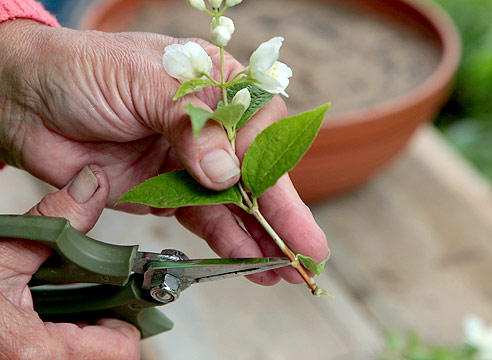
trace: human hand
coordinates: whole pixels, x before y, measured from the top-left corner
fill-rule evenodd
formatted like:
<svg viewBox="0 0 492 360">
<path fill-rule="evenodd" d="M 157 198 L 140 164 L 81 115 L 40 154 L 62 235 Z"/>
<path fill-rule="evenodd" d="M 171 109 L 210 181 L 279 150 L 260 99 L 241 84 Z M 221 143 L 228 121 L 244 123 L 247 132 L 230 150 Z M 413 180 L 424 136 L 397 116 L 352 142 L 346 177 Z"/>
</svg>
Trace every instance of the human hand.
<svg viewBox="0 0 492 360">
<path fill-rule="evenodd" d="M 63 323 L 43 323 L 33 309 L 33 302 L 28 284 L 32 276 L 50 255 L 50 249 L 43 244 L 26 240 L 0 239 L 0 359 L 102 359 L 123 359 L 134 360 L 139 358 L 139 349 L 140 333 L 135 327 L 122 321 L 113 319 L 101 319 L 94 325 Z M 109 188 L 107 177 L 101 169 L 95 166 L 91 166 L 92 171 L 85 167 L 74 181 L 56 193 L 47 196 L 26 214 L 32 215 L 64 217 L 71 221 L 72 226 L 85 233 L 92 228 L 104 208 Z"/>
<path fill-rule="evenodd" d="M 180 84 L 162 69 L 162 55 L 164 48 L 171 43 L 187 41 L 154 34 L 136 33 L 115 34 L 77 31 L 64 28 L 52 28 L 27 20 L 17 20 L 0 24 L 0 49 L 6 56 L 0 60 L 4 69 L 0 86 L 0 98 L 8 104 L 1 113 L 0 152 L 7 155 L 5 160 L 58 187 L 64 184 L 87 163 L 97 164 L 108 174 L 111 186 L 107 204 L 111 207 L 123 193 L 152 176 L 183 166 L 203 185 L 214 190 L 220 190 L 232 186 L 239 178 L 239 163 L 221 126 L 209 121 L 198 137 L 194 137 L 184 107 L 187 102 L 209 110 L 215 107 L 220 98 L 220 91 L 211 88 L 177 101 L 171 101 Z M 268 235 L 241 213 L 249 234 L 240 227 L 233 215 L 234 209 L 226 206 L 177 209 L 169 212 L 132 204 L 121 204 L 116 207 L 129 212 L 174 215 L 183 225 L 206 240 L 215 252 L 224 257 L 274 256 L 281 255 Z M 296 253 L 302 253 L 320 261 L 329 254 L 325 237 L 315 222 L 309 210 L 298 197 L 289 179 L 286 175 L 260 198 L 263 214 L 278 233 Z M 251 120 L 238 134 L 237 146 L 240 157 L 258 132 L 285 115 L 285 104 L 277 97 Z M 291 268 L 251 276 L 253 281 L 267 285 L 277 283 L 280 275 L 292 283 L 302 281 Z M 226 76 L 231 76 L 243 69 L 230 55 L 226 60 Z M 199 40 L 216 64 L 219 58 L 217 47 Z"/>
</svg>

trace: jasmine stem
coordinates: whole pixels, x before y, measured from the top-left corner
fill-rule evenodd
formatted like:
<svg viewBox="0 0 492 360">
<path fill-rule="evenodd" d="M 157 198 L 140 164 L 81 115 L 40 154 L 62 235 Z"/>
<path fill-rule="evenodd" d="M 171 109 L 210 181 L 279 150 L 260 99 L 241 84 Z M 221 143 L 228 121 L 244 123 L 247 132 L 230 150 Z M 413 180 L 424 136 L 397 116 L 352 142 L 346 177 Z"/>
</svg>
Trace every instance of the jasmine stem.
<svg viewBox="0 0 492 360">
<path fill-rule="evenodd" d="M 211 81 L 214 86 L 221 86 L 221 83 L 220 83 L 213 78 L 209 75 L 206 73 L 202 73 L 202 75 L 206 77 L 209 81 Z"/>
<path fill-rule="evenodd" d="M 250 212 L 257 220 L 263 227 L 272 238 L 277 245 L 291 262 L 293 266 L 301 276 L 314 295 L 320 294 L 319 293 L 320 288 L 317 285 L 307 273 L 305 269 L 299 262 L 296 258 L 293 253 L 275 231 L 263 216 L 259 210 L 257 206 L 256 199 L 252 199 L 256 202 L 254 207 L 250 208 Z"/>
<path fill-rule="evenodd" d="M 225 83 L 224 66 L 224 48 L 220 46 L 220 64 L 221 78 L 221 82 L 222 94 L 224 106 L 228 106 L 227 91 L 227 84 Z"/>
<path fill-rule="evenodd" d="M 222 16 L 229 7 L 227 4 L 225 6 L 219 14 L 219 16 Z"/>
<path fill-rule="evenodd" d="M 250 197 L 249 197 L 241 183 L 240 181 L 238 184 L 238 187 L 243 198 L 243 199 L 248 207 L 246 211 L 248 213 L 252 212 L 250 211 L 254 206 L 254 205 L 251 201 Z"/>
<path fill-rule="evenodd" d="M 205 8 L 203 11 L 210 15 L 214 17 L 216 15 L 210 11 L 209 10 Z"/>
<path fill-rule="evenodd" d="M 238 77 L 246 72 L 246 70 L 244 70 L 238 73 L 230 80 L 224 85 L 228 87 L 232 85 L 233 85 L 234 82 Z"/>
</svg>

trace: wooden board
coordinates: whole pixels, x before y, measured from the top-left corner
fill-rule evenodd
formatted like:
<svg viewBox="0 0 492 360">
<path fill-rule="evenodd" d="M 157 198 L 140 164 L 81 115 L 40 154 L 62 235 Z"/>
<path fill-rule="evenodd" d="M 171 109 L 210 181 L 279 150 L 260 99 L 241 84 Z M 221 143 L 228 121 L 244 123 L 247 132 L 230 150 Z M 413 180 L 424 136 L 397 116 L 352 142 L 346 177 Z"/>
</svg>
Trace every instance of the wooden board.
<svg viewBox="0 0 492 360">
<path fill-rule="evenodd" d="M 332 263 L 341 276 L 377 323 L 389 330 L 400 330 L 415 329 L 430 341 L 449 342 L 459 340 L 462 334 L 461 323 L 465 314 L 476 313 L 491 321 L 492 317 L 492 284 L 489 279 L 492 269 L 492 192 L 490 186 L 433 131 L 426 129 L 419 133 L 409 150 L 408 154 L 362 189 L 352 194 L 317 207 L 314 212 L 330 238 L 333 252 Z"/>
</svg>

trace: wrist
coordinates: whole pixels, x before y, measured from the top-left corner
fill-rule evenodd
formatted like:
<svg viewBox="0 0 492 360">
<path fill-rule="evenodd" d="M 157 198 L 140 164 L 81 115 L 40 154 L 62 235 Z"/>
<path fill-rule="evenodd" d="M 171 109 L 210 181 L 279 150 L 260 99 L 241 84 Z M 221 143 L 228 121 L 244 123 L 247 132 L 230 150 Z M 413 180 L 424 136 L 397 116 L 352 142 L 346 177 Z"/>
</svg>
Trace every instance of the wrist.
<svg viewBox="0 0 492 360">
<path fill-rule="evenodd" d="M 0 69 L 0 98 L 1 102 L 0 111 L 0 161 L 21 167 L 20 157 L 22 140 L 24 133 L 22 129 L 32 116 L 31 111 L 35 103 L 39 101 L 39 96 L 36 90 L 38 80 L 37 69 L 41 54 L 41 49 L 48 39 L 46 30 L 51 28 L 36 21 L 25 19 L 11 20 L 0 23 Z"/>
</svg>

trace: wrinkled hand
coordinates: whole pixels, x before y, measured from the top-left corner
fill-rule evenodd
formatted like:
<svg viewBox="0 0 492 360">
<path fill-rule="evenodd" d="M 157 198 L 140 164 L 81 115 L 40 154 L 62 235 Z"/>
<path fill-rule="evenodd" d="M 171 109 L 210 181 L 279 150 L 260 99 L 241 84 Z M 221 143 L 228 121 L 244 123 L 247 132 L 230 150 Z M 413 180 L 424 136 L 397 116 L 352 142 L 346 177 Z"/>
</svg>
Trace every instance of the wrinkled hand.
<svg viewBox="0 0 492 360">
<path fill-rule="evenodd" d="M 134 360 L 139 358 L 140 332 L 130 324 L 114 319 L 101 319 L 94 325 L 85 326 L 67 323 L 43 323 L 33 309 L 33 303 L 28 283 L 41 264 L 51 255 L 48 247 L 39 243 L 24 240 L 0 239 L 0 359 L 69 359 Z M 27 213 L 31 215 L 56 216 L 68 218 L 74 227 L 85 233 L 94 225 L 104 207 L 109 190 L 108 181 L 104 173 L 99 168 L 91 166 L 97 181 L 84 169 L 78 179 L 59 191 L 46 197 Z"/>
<path fill-rule="evenodd" d="M 163 70 L 162 55 L 167 44 L 186 41 L 155 34 L 139 33 L 109 33 L 76 31 L 64 28 L 52 28 L 27 20 L 16 20 L 0 24 L 0 43 L 1 61 L 0 98 L 4 103 L 0 120 L 0 157 L 9 162 L 58 187 L 66 183 L 86 164 L 98 164 L 108 175 L 111 186 L 107 204 L 110 208 L 122 194 L 150 177 L 183 166 L 203 185 L 211 189 L 220 190 L 230 187 L 239 180 L 239 163 L 221 126 L 217 123 L 209 121 L 198 137 L 194 137 L 183 105 L 188 102 L 209 110 L 215 107 L 220 98 L 219 89 L 206 88 L 196 96 L 191 95 L 177 101 L 171 101 L 180 84 Z M 215 252 L 224 257 L 276 256 L 281 254 L 266 233 L 246 216 L 240 213 L 250 234 L 241 229 L 233 215 L 234 208 L 225 206 L 184 208 L 166 212 L 134 204 L 121 204 L 116 207 L 129 212 L 174 215 L 183 225 L 206 240 Z M 328 252 L 325 236 L 316 224 L 310 212 L 297 195 L 286 175 L 260 198 L 262 213 L 293 250 L 310 256 L 319 261 L 326 257 Z M 241 158 L 255 136 L 264 128 L 285 115 L 285 105 L 278 96 L 250 121 L 238 134 L 237 146 Z M 292 268 L 251 276 L 252 281 L 269 285 L 279 281 L 278 273 L 292 283 L 302 281 Z M 229 55 L 226 59 L 226 76 L 234 75 L 244 68 Z M 217 66 L 219 59 L 219 49 L 199 39 Z"/>
</svg>

